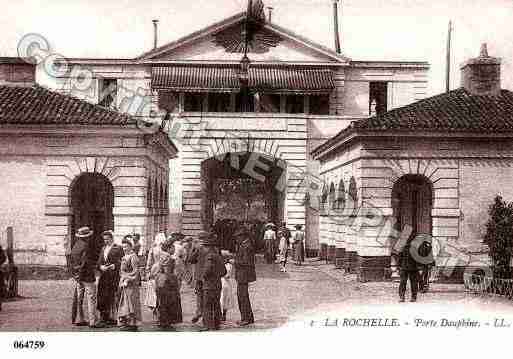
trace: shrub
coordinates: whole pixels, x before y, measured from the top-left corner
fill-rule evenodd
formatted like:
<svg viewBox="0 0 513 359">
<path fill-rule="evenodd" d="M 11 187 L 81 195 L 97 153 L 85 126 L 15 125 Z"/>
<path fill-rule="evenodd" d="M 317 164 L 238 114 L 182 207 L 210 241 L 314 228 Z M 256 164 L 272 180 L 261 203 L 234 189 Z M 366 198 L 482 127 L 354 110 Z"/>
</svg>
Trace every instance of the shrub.
<svg viewBox="0 0 513 359">
<path fill-rule="evenodd" d="M 492 262 L 492 269 L 494 278 L 507 279 L 511 279 L 511 269 L 510 265 L 512 253 L 513 235 L 513 204 L 503 200 L 501 196 L 496 196 L 493 203 L 489 209 L 489 219 L 486 225 L 486 232 L 484 242 L 489 248 L 489 255 Z"/>
</svg>

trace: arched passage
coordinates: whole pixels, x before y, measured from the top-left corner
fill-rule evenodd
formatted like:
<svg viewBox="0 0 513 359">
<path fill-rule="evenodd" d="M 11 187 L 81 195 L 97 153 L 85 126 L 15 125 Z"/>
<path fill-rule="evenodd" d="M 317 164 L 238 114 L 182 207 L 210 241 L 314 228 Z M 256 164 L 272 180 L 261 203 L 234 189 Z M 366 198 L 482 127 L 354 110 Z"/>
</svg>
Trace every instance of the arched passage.
<svg viewBox="0 0 513 359">
<path fill-rule="evenodd" d="M 71 185 L 70 190 L 70 199 L 72 214 L 70 229 L 72 236 L 72 243 L 74 243 L 74 234 L 78 228 L 85 226 L 90 227 L 94 232 L 92 246 L 98 253 L 103 243 L 101 239 L 101 233 L 106 230 L 113 230 L 114 221 L 113 217 L 114 197 L 114 192 L 113 187 L 108 178 L 101 174 L 97 173 L 83 173 L 76 178 Z"/>
<path fill-rule="evenodd" d="M 250 152 L 232 152 L 220 157 L 212 157 L 202 162 L 201 169 L 201 186 L 203 193 L 201 213 L 203 226 L 206 230 L 212 226 L 222 240 L 221 247 L 228 249 L 234 249 L 234 244 L 231 238 L 231 233 L 241 222 L 255 227 L 254 236 L 259 235 L 260 227 L 267 222 L 271 221 L 277 224 L 284 220 L 286 188 L 282 188 L 282 183 L 286 170 L 286 165 L 284 161 L 262 154 Z"/>
<path fill-rule="evenodd" d="M 411 232 L 414 237 L 417 234 L 431 234 L 432 230 L 432 220 L 431 216 L 433 191 L 431 182 L 425 177 L 421 175 L 415 175 L 410 174 L 400 177 L 393 186 L 392 195 L 392 204 L 394 216 L 396 220 L 396 227 L 399 231 L 408 230 L 411 228 Z"/>
</svg>

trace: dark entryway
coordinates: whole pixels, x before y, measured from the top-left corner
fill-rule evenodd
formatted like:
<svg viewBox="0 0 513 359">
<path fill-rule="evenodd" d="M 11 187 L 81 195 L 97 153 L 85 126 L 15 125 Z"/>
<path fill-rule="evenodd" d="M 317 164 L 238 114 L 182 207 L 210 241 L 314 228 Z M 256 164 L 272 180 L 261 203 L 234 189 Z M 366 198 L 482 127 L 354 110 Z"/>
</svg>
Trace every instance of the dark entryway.
<svg viewBox="0 0 513 359">
<path fill-rule="evenodd" d="M 263 229 L 263 225 L 270 221 L 277 224 L 284 220 L 284 205 L 285 193 L 280 190 L 279 183 L 286 170 L 284 161 L 266 155 L 247 152 L 227 153 L 223 158 L 209 158 L 202 163 L 201 178 L 203 195 L 202 204 L 202 220 L 205 229 L 213 228 L 220 236 L 222 248 L 233 249 L 231 234 L 235 229 L 243 223 L 254 229 L 253 233 L 257 238 Z M 250 171 L 244 171 L 249 161 L 256 160 L 269 170 L 253 167 L 258 176 L 252 176 Z"/>
<path fill-rule="evenodd" d="M 396 229 L 403 231 L 407 226 L 411 227 L 413 237 L 417 234 L 431 234 L 432 230 L 432 220 L 431 216 L 432 204 L 432 186 L 430 182 L 426 177 L 419 175 L 405 175 L 398 180 L 394 185 L 392 195 L 392 200 L 394 215 L 396 219 Z"/>
<path fill-rule="evenodd" d="M 113 219 L 114 193 L 112 184 L 105 176 L 97 173 L 87 173 L 79 176 L 72 184 L 70 193 L 72 213 L 71 224 L 70 228 L 72 237 L 72 245 L 75 241 L 74 234 L 78 228 L 85 226 L 89 227 L 94 231 L 93 240 L 93 247 L 98 253 L 102 245 L 101 233 L 106 230 L 113 230 Z"/>
</svg>

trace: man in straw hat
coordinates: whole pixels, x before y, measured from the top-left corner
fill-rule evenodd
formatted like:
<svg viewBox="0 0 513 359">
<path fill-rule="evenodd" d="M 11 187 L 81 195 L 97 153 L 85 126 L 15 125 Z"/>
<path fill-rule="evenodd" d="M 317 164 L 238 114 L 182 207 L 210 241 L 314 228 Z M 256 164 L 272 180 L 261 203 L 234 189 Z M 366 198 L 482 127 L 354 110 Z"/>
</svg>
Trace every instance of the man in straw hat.
<svg viewBox="0 0 513 359">
<path fill-rule="evenodd" d="M 235 257 L 235 278 L 237 282 L 237 295 L 239 308 L 241 315 L 241 320 L 237 323 L 241 326 L 245 326 L 254 323 L 254 319 L 248 289 L 249 283 L 256 281 L 255 260 L 255 253 L 253 245 L 248 232 L 243 226 L 234 233 L 234 237 L 237 242 L 237 249 Z"/>
<path fill-rule="evenodd" d="M 226 270 L 223 259 L 220 253 L 217 243 L 217 238 L 214 233 L 208 233 L 210 234 L 202 239 L 202 244 L 206 249 L 205 253 L 204 266 L 202 270 L 203 294 L 203 326 L 202 330 L 215 330 L 219 329 L 222 316 L 220 304 L 220 300 L 222 285 L 221 280 L 226 274 Z"/>
<path fill-rule="evenodd" d="M 89 227 L 82 227 L 77 230 L 75 236 L 77 240 L 71 251 L 71 272 L 74 283 L 74 288 L 77 300 L 77 304 L 79 309 L 79 320 L 75 325 L 80 326 L 84 326 L 88 324 L 90 328 L 95 328 L 102 327 L 97 323 L 96 308 L 96 296 L 95 271 L 95 265 L 94 254 L 90 242 L 93 232 Z M 88 315 L 89 322 L 85 322 L 82 308 L 84 293 L 87 301 Z"/>
</svg>

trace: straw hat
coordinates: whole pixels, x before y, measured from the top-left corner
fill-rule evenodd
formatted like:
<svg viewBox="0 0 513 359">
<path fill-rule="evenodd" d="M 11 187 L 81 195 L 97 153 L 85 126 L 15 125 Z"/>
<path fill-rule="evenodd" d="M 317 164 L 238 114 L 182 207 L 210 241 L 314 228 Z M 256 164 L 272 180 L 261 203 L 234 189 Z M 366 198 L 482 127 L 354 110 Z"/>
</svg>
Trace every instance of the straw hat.
<svg viewBox="0 0 513 359">
<path fill-rule="evenodd" d="M 78 238 L 87 238 L 93 235 L 94 232 L 88 227 L 86 226 L 78 229 L 75 235 Z"/>
</svg>

